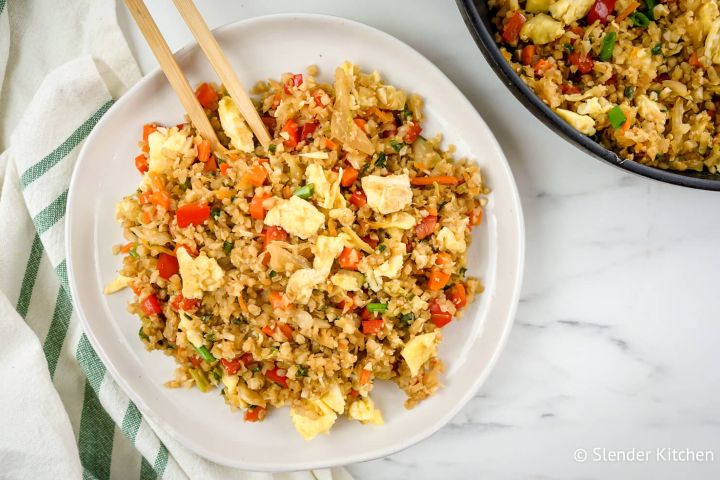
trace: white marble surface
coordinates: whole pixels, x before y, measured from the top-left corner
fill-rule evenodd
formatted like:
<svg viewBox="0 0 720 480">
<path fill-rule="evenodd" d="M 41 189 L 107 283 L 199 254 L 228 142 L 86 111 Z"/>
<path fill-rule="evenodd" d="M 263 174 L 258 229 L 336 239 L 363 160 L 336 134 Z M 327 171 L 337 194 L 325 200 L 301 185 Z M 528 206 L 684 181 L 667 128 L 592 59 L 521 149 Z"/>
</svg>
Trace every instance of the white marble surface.
<svg viewBox="0 0 720 480">
<path fill-rule="evenodd" d="M 720 478 L 720 319 L 717 312 L 720 230 L 718 210 L 720 195 L 654 183 L 610 168 L 570 146 L 532 117 L 503 87 L 476 48 L 452 0 L 274 1 L 201 0 L 197 3 L 212 26 L 264 14 L 299 11 L 333 14 L 373 25 L 405 41 L 438 65 L 464 92 L 492 128 L 509 159 L 522 196 L 527 228 L 527 268 L 516 324 L 500 362 L 476 398 L 449 425 L 423 443 L 385 459 L 349 466 L 350 471 L 359 479 L 478 478 L 498 479 L 635 478 Z M 191 39 L 168 0 L 147 1 L 174 50 Z M 120 20 L 144 73 L 157 65 L 123 7 L 118 7 Z M 673 462 L 666 448 L 711 451 L 715 461 Z M 649 451 L 649 459 L 632 461 L 594 460 L 594 449 L 604 449 L 608 458 L 614 452 Z M 589 460 L 580 463 L 573 459 L 576 449 L 587 449 Z"/>
</svg>

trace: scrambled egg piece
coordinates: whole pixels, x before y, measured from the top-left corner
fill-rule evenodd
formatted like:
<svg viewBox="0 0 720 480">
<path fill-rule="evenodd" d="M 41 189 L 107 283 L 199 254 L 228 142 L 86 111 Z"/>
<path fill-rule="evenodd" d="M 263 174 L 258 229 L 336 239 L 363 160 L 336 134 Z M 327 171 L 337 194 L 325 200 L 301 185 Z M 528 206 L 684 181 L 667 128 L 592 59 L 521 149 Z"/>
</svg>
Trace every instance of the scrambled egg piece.
<svg viewBox="0 0 720 480">
<path fill-rule="evenodd" d="M 306 169 L 306 183 L 314 185 L 314 194 L 320 199 L 319 206 L 326 209 L 343 208 L 347 205 L 340 191 L 340 184 L 342 176 L 342 169 L 338 172 L 337 177 L 334 181 L 330 180 L 322 167 L 317 164 L 310 164 Z"/>
<path fill-rule="evenodd" d="M 562 23 L 557 21 L 545 14 L 541 13 L 528 20 L 523 26 L 520 32 L 520 36 L 523 41 L 531 40 L 535 44 L 540 45 L 550 43 L 563 35 L 565 31 Z"/>
<path fill-rule="evenodd" d="M 243 152 L 250 153 L 254 151 L 254 141 L 252 132 L 244 120 L 237 106 L 230 96 L 225 96 L 219 101 L 218 110 L 219 120 L 224 131 L 230 139 L 230 143 L 232 147 Z"/>
<path fill-rule="evenodd" d="M 412 214 L 405 212 L 397 212 L 378 222 L 370 222 L 370 228 L 399 228 L 403 230 L 407 230 L 413 228 L 416 224 L 415 218 Z"/>
<path fill-rule="evenodd" d="M 108 283 L 104 290 L 104 294 L 109 295 L 117 292 L 122 290 L 132 285 L 132 278 L 121 275 L 118 275 L 115 279 Z"/>
<path fill-rule="evenodd" d="M 530 13 L 543 13 L 548 11 L 552 0 L 527 0 L 526 5 L 524 9 Z"/>
<path fill-rule="evenodd" d="M 286 289 L 286 295 L 290 301 L 302 304 L 307 304 L 312 294 L 314 288 L 323 282 L 327 276 L 327 273 L 319 272 L 314 269 L 308 268 L 295 271 L 290 277 Z"/>
<path fill-rule="evenodd" d="M 331 283 L 332 283 L 345 291 L 360 291 L 364 282 L 364 277 L 361 273 L 344 270 L 340 270 L 330 278 Z"/>
<path fill-rule="evenodd" d="M 390 246 L 390 251 L 391 255 L 390 258 L 375 269 L 375 275 L 382 276 L 389 278 L 397 278 L 402 270 L 404 257 L 406 250 L 405 244 L 400 242 L 394 243 Z"/>
<path fill-rule="evenodd" d="M 584 115 L 588 115 L 594 118 L 596 118 L 613 108 L 612 104 L 604 98 L 591 98 L 586 101 L 578 106 L 576 110 L 578 114 Z"/>
<path fill-rule="evenodd" d="M 423 364 L 436 355 L 436 346 L 435 341 L 437 333 L 433 332 L 416 336 L 406 344 L 401 353 L 407 364 L 413 377 L 417 376 Z"/>
<path fill-rule="evenodd" d="M 280 226 L 289 233 L 304 239 L 308 238 L 315 234 L 325 222 L 325 216 L 314 206 L 309 202 L 293 195 L 287 200 L 281 200 L 267 212 L 264 223 L 270 226 Z"/>
<path fill-rule="evenodd" d="M 657 123 L 664 124 L 667 119 L 667 113 L 663 111 L 661 105 L 645 95 L 641 95 L 636 98 L 636 103 L 638 107 L 638 112 L 641 117 L 647 120 Z"/>
<path fill-rule="evenodd" d="M 367 197 L 367 204 L 375 210 L 384 215 L 402 210 L 412 201 L 412 191 L 410 185 L 410 180 L 407 174 L 383 176 L 371 175 L 363 177 L 361 181 L 363 189 Z"/>
<path fill-rule="evenodd" d="M 596 133 L 595 124 L 595 120 L 591 117 L 587 115 L 582 115 L 568 110 L 557 108 L 556 112 L 560 117 L 580 132 L 586 135 L 593 135 Z"/>
<path fill-rule="evenodd" d="M 558 0 L 548 7 L 552 16 L 568 25 L 586 16 L 589 12 L 596 0 Z"/>
<path fill-rule="evenodd" d="M 313 260 L 313 268 L 305 268 L 295 271 L 288 280 L 286 291 L 288 298 L 292 301 L 303 304 L 307 303 L 312 295 L 313 289 L 326 280 L 330 272 L 334 260 L 342 251 L 344 247 L 344 242 L 340 237 L 319 236 L 313 249 L 315 256 Z"/>
<path fill-rule="evenodd" d="M 438 249 L 458 253 L 462 253 L 468 248 L 465 239 L 465 230 L 470 219 L 464 219 L 456 223 L 453 229 L 446 226 L 442 227 L 433 240 Z"/>
<path fill-rule="evenodd" d="M 177 127 L 170 128 L 172 129 L 159 128 L 154 132 L 149 135 L 148 140 L 149 153 L 148 154 L 148 172 L 154 172 L 161 173 L 171 168 L 175 159 L 183 154 L 190 148 L 191 140 L 179 131 Z"/>
<path fill-rule="evenodd" d="M 714 20 L 711 25 L 705 41 L 705 49 L 704 53 L 706 58 L 716 64 L 720 64 L 720 20 Z"/>
<path fill-rule="evenodd" d="M 203 345 L 203 336 L 201 330 L 200 321 L 196 316 L 182 310 L 179 310 L 178 314 L 179 316 L 179 322 L 178 326 L 180 330 L 184 332 L 187 339 L 192 345 L 198 348 Z"/>
<path fill-rule="evenodd" d="M 379 107 L 383 109 L 394 110 L 402 110 L 405 106 L 407 98 L 407 94 L 403 91 L 399 90 L 392 86 L 384 85 L 377 88 L 376 95 Z"/>
<path fill-rule="evenodd" d="M 222 381 L 226 388 L 229 393 L 234 394 L 237 390 L 237 386 L 239 382 L 239 375 L 228 375 L 223 368 Z"/>
<path fill-rule="evenodd" d="M 355 219 L 355 215 L 353 211 L 346 207 L 344 208 L 339 208 L 331 209 L 328 213 L 330 218 L 337 219 L 344 226 L 348 226 L 352 225 Z"/>
<path fill-rule="evenodd" d="M 354 401 L 350 406 L 348 412 L 349 417 L 365 424 L 370 423 L 383 426 L 384 422 L 380 409 L 376 408 L 371 398 L 367 397 L 362 397 Z"/>
<path fill-rule="evenodd" d="M 193 258 L 186 250 L 181 248 L 177 253 L 177 257 L 179 265 L 179 272 L 182 279 L 182 295 L 186 298 L 193 298 L 197 299 L 202 298 L 203 291 L 213 291 L 218 289 L 222 285 L 224 272 L 215 259 L 207 257 L 203 252 L 197 258 Z"/>
<path fill-rule="evenodd" d="M 710 31 L 715 20 L 720 16 L 720 12 L 717 4 L 713 1 L 709 1 L 704 3 L 698 12 L 698 16 L 697 16 L 702 27 L 702 33 L 706 36 Z"/>
<path fill-rule="evenodd" d="M 318 435 L 323 433 L 327 433 L 335 422 L 337 418 L 337 414 L 341 414 L 344 410 L 345 406 L 345 402 L 339 387 L 335 383 L 322 398 L 308 401 L 307 406 L 316 414 L 316 418 L 311 418 L 301 414 L 294 409 L 290 409 L 290 415 L 293 423 L 296 429 L 305 440 L 311 440 Z"/>
</svg>

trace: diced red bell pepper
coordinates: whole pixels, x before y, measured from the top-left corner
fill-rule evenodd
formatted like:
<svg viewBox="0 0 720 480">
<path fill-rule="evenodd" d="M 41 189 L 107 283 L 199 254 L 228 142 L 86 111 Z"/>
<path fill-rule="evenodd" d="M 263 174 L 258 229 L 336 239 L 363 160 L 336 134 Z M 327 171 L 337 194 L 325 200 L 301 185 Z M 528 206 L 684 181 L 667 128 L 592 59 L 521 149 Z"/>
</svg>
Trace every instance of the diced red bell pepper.
<svg viewBox="0 0 720 480">
<path fill-rule="evenodd" d="M 303 124 L 300 136 L 300 141 L 305 140 L 314 133 L 314 132 L 318 126 L 318 123 L 314 122 L 308 122 L 308 123 Z"/>
<path fill-rule="evenodd" d="M 358 208 L 360 208 L 367 204 L 367 197 L 361 189 L 357 189 L 359 190 L 354 191 L 351 196 L 349 200 L 350 203 Z"/>
<path fill-rule="evenodd" d="M 177 294 L 170 303 L 171 308 L 175 311 L 183 310 L 189 312 L 196 310 L 200 304 L 200 299 L 190 299 L 184 298 L 182 294 Z"/>
<path fill-rule="evenodd" d="M 214 109 L 217 105 L 219 98 L 218 94 L 212 86 L 206 83 L 201 83 L 198 87 L 195 92 L 195 94 L 198 100 L 203 107 L 209 109 Z"/>
<path fill-rule="evenodd" d="M 436 291 L 443 289 L 448 282 L 451 275 L 437 268 L 433 268 L 428 276 L 428 286 L 429 290 Z"/>
<path fill-rule="evenodd" d="M 182 206 L 177 209 L 176 215 L 178 226 L 182 228 L 192 225 L 201 225 L 210 217 L 210 208 L 207 204 L 190 203 Z"/>
<path fill-rule="evenodd" d="M 265 215 L 265 210 L 263 206 L 263 202 L 271 195 L 267 193 L 259 193 L 254 195 L 250 203 L 249 207 L 249 211 L 251 218 L 260 220 L 264 219 Z"/>
<path fill-rule="evenodd" d="M 179 271 L 179 264 L 177 258 L 173 255 L 165 253 L 160 253 L 157 263 L 157 268 L 160 278 L 168 279 Z"/>
<path fill-rule="evenodd" d="M 382 319 L 372 319 L 370 320 L 366 320 L 362 321 L 362 330 L 363 334 L 368 335 L 373 335 L 378 333 L 382 329 L 384 322 Z"/>
<path fill-rule="evenodd" d="M 261 119 L 263 123 L 268 129 L 271 133 L 273 133 L 276 127 L 277 122 L 275 117 L 269 116 L 270 115 L 266 115 L 261 117 Z"/>
<path fill-rule="evenodd" d="M 419 137 L 421 132 L 422 132 L 422 128 L 419 123 L 414 122 L 410 122 L 408 130 L 404 138 L 405 143 L 411 144 Z"/>
<path fill-rule="evenodd" d="M 283 142 L 284 146 L 288 148 L 293 148 L 298 145 L 299 140 L 298 123 L 293 119 L 289 119 L 285 124 L 282 129 L 281 133 L 284 132 L 290 137 Z"/>
<path fill-rule="evenodd" d="M 357 179 L 359 175 L 359 171 L 351 167 L 346 167 L 343 171 L 341 182 L 342 187 L 350 187 Z"/>
<path fill-rule="evenodd" d="M 288 388 L 287 377 L 278 373 L 279 369 L 278 367 L 274 367 L 274 368 L 266 372 L 266 377 L 273 382 L 277 383 L 285 388 Z"/>
<path fill-rule="evenodd" d="M 440 329 L 452 321 L 452 316 L 450 313 L 443 311 L 436 299 L 431 302 L 429 309 L 431 316 L 431 322 Z"/>
<path fill-rule="evenodd" d="M 519 38 L 519 35 L 522 28 L 526 21 L 526 17 L 519 11 L 516 11 L 510 18 L 505 25 L 502 33 L 502 37 L 505 42 L 512 45 L 516 45 Z"/>
<path fill-rule="evenodd" d="M 599 21 L 603 24 L 607 24 L 607 18 L 613 11 L 615 7 L 616 0 L 596 0 L 594 4 L 591 8 L 588 14 L 587 19 L 587 24 L 591 25 L 597 21 Z"/>
<path fill-rule="evenodd" d="M 196 368 L 200 368 L 202 365 L 202 359 L 197 356 L 193 355 L 192 355 L 188 357 L 188 359 L 192 365 Z"/>
<path fill-rule="evenodd" d="M 149 294 L 145 299 L 141 301 L 140 307 L 144 314 L 149 315 L 158 315 L 162 313 L 162 309 L 159 301 L 154 294 Z"/>
<path fill-rule="evenodd" d="M 271 226 L 263 229 L 263 234 L 264 248 L 266 248 L 269 243 L 273 241 L 287 241 L 288 237 L 288 233 L 282 228 L 278 226 Z"/>
<path fill-rule="evenodd" d="M 461 283 L 457 283 L 451 287 L 446 293 L 447 298 L 459 309 L 465 307 L 467 303 L 466 292 L 464 285 Z"/>
<path fill-rule="evenodd" d="M 225 370 L 229 375 L 233 375 L 237 373 L 240 368 L 243 364 L 241 357 L 236 357 L 230 361 L 222 357 L 221 362 Z"/>
<path fill-rule="evenodd" d="M 589 73 L 593 70 L 594 62 L 592 58 L 588 54 L 576 50 L 568 55 L 568 60 L 570 64 L 576 66 L 579 72 L 583 74 Z"/>
<path fill-rule="evenodd" d="M 379 241 L 373 238 L 368 235 L 362 237 L 362 240 L 375 250 L 378 247 Z"/>
<path fill-rule="evenodd" d="M 521 52 L 521 61 L 523 65 L 533 65 L 535 56 L 537 47 L 532 44 L 524 47 Z"/>
<path fill-rule="evenodd" d="M 267 413 L 267 409 L 263 407 L 259 406 L 252 406 L 244 412 L 244 420 L 247 422 L 257 422 L 263 420 Z"/>
<path fill-rule="evenodd" d="M 295 88 L 303 84 L 303 74 L 294 74 L 284 83 L 284 90 L 286 94 L 291 94 L 291 90 L 294 86 Z"/>
<path fill-rule="evenodd" d="M 438 218 L 436 215 L 428 215 L 421 220 L 419 224 L 415 227 L 415 231 L 416 235 L 419 239 L 423 239 L 433 234 L 437 224 Z"/>
</svg>

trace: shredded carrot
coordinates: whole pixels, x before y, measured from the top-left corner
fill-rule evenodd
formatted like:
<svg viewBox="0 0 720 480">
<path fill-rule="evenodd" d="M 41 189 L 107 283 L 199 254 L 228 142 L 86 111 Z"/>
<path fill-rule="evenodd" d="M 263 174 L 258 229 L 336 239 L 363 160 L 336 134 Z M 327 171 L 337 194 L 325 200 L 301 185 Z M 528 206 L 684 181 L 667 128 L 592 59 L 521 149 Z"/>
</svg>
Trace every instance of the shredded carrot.
<svg viewBox="0 0 720 480">
<path fill-rule="evenodd" d="M 363 385 L 367 384 L 370 378 L 371 372 L 368 370 L 363 369 L 360 376 L 359 383 L 361 385 Z"/>
<path fill-rule="evenodd" d="M 366 122 L 364 119 L 360 118 L 354 118 L 354 123 L 364 132 L 365 130 Z"/>
<path fill-rule="evenodd" d="M 152 220 L 152 214 L 150 210 L 145 210 L 143 213 L 143 223 L 145 223 L 146 224 L 151 222 Z"/>
<path fill-rule="evenodd" d="M 131 251 L 135 246 L 136 244 L 133 242 L 131 242 L 121 247 L 120 252 L 123 253 L 127 253 Z"/>
<path fill-rule="evenodd" d="M 331 140 L 327 138 L 325 140 L 325 147 L 328 149 L 333 150 L 337 148 L 337 144 Z"/>
<path fill-rule="evenodd" d="M 629 115 L 626 119 L 625 123 L 622 125 L 621 129 L 622 133 L 623 133 L 627 132 L 630 127 L 631 123 L 631 119 Z"/>
<path fill-rule="evenodd" d="M 700 61 L 698 57 L 697 52 L 693 52 L 690 56 L 689 58 L 689 62 L 693 67 L 697 68 L 701 68 L 703 65 Z"/>
<path fill-rule="evenodd" d="M 427 207 L 428 214 L 433 216 L 437 216 L 438 214 L 437 209 L 434 207 Z"/>
<path fill-rule="evenodd" d="M 621 11 L 616 18 L 616 22 L 619 22 L 623 20 L 633 13 L 640 5 L 640 3 L 636 1 L 632 1 L 628 6 Z"/>
<path fill-rule="evenodd" d="M 261 328 L 262 332 L 266 334 L 268 336 L 273 336 L 275 329 L 270 327 L 270 326 L 267 325 Z"/>
<path fill-rule="evenodd" d="M 461 182 L 457 177 L 451 176 L 424 176 L 422 177 L 415 177 L 411 179 L 411 184 L 415 186 L 424 186 L 431 185 L 435 183 L 442 185 L 456 185 Z"/>
<path fill-rule="evenodd" d="M 203 163 L 208 161 L 210 157 L 211 150 L 209 141 L 203 139 L 197 146 L 198 159 Z"/>
<path fill-rule="evenodd" d="M 394 119 L 393 115 L 389 112 L 383 111 L 376 107 L 373 107 L 368 111 L 378 117 L 381 121 L 381 122 L 385 123 L 392 122 Z"/>
<path fill-rule="evenodd" d="M 244 313 L 247 313 L 248 312 L 248 308 L 246 302 L 245 302 L 243 297 L 241 293 L 238 297 L 238 303 L 241 309 Z"/>
</svg>

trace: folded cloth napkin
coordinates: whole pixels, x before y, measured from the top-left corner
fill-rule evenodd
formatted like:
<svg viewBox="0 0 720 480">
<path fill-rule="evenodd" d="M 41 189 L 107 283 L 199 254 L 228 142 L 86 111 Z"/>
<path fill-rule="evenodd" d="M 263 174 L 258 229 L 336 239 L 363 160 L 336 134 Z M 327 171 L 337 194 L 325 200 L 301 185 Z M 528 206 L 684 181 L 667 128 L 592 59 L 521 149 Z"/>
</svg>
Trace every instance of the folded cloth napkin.
<svg viewBox="0 0 720 480">
<path fill-rule="evenodd" d="M 68 288 L 64 238 L 64 218 L 69 180 L 83 141 L 119 95 L 139 78 L 139 71 L 115 22 L 115 0 L 79 0 L 58 3 L 53 0 L 11 1 L 0 0 L 0 71 L 3 91 L 0 112 L 3 128 L 21 112 L 9 138 L 9 147 L 0 157 L 0 329 L 4 335 L 0 356 L 0 378 L 4 379 L 0 399 L 3 410 L 0 420 L 0 478 L 124 479 L 137 478 L 268 479 L 350 479 L 350 475 L 341 469 L 275 475 L 245 472 L 215 464 L 191 453 L 144 416 L 108 374 L 82 331 Z"/>
</svg>

